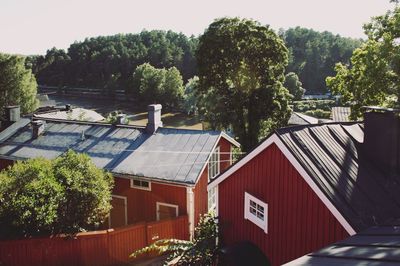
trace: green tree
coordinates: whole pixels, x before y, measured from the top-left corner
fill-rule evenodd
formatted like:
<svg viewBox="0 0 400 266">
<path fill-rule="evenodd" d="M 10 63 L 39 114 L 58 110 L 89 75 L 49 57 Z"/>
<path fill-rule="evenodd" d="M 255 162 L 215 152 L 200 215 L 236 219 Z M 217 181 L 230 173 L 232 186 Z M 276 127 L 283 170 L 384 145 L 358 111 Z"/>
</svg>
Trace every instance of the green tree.
<svg viewBox="0 0 400 266">
<path fill-rule="evenodd" d="M 293 72 L 289 72 L 285 77 L 285 81 L 284 86 L 288 89 L 290 94 L 293 95 L 293 99 L 296 100 L 301 100 L 304 95 L 305 91 L 305 90 L 302 86 L 302 84 L 299 79 L 297 75 Z"/>
<path fill-rule="evenodd" d="M 54 226 L 57 222 L 58 218 L 58 210 L 62 202 L 64 195 L 64 190 L 54 177 L 52 165 L 50 161 L 43 159 L 35 159 L 24 162 L 17 162 L 11 167 L 4 171 L 0 172 L 0 238 L 16 237 L 33 236 L 37 235 L 50 234 L 54 232 Z"/>
<path fill-rule="evenodd" d="M 388 11 L 385 15 L 374 17 L 370 23 L 364 25 L 364 29 L 369 39 L 361 47 L 355 50 L 351 58 L 351 65 L 337 64 L 335 68 L 336 76 L 326 78 L 327 85 L 331 88 L 334 93 L 342 95 L 344 101 L 350 104 L 352 109 L 351 118 L 356 119 L 362 115 L 361 107 L 369 105 L 380 105 L 392 107 L 396 106 L 400 106 L 400 47 L 398 41 L 400 34 L 400 8 L 396 6 L 393 11 Z"/>
<path fill-rule="evenodd" d="M 59 232 L 72 233 L 95 228 L 105 221 L 111 209 L 111 193 L 113 185 L 113 180 L 110 174 L 106 173 L 101 169 L 97 168 L 91 161 L 90 157 L 85 154 L 79 154 L 70 150 L 54 161 L 54 174 L 55 178 L 65 191 L 65 195 L 62 203 L 58 211 L 58 223 L 57 227 Z"/>
<path fill-rule="evenodd" d="M 30 69 L 25 68 L 25 58 L 20 56 L 1 54 L 0 52 L 0 114 L 2 114 L 5 106 L 10 105 L 20 105 L 22 113 L 27 113 L 36 109 L 38 105 L 38 102 L 36 98 L 37 90 L 37 84 L 35 78 Z"/>
<path fill-rule="evenodd" d="M 273 126 L 285 125 L 291 112 L 288 104 L 289 92 L 283 87 L 284 73 L 288 60 L 287 50 L 282 40 L 267 26 L 260 25 L 257 21 L 235 18 L 221 18 L 211 24 L 200 38 L 197 54 L 198 69 L 200 82 L 199 93 L 212 95 L 213 103 L 209 105 L 204 115 L 213 128 L 227 128 L 232 127 L 233 132 L 243 146 L 243 151 L 248 151 L 257 144 L 260 139 L 264 136 L 262 128 L 266 121 L 272 122 Z"/>
<path fill-rule="evenodd" d="M 199 77 L 195 76 L 191 79 L 189 79 L 185 86 L 184 98 L 184 102 L 183 107 L 186 113 L 188 114 L 192 114 L 196 115 L 197 114 L 199 109 L 198 106 L 198 101 L 199 95 L 197 95 L 198 86 L 199 82 Z"/>
<path fill-rule="evenodd" d="M 171 67 L 164 72 L 165 74 L 164 85 L 163 83 L 164 91 L 164 97 L 165 104 L 166 104 L 171 107 L 179 107 L 183 100 L 184 92 L 183 80 L 181 75 L 179 71 L 176 67 Z"/>
<path fill-rule="evenodd" d="M 113 185 L 113 180 L 110 175 L 99 169 L 92 163 L 87 155 L 79 154 L 69 150 L 66 154 L 52 161 L 41 158 L 18 162 L 0 173 L 0 238 L 8 238 L 25 237 L 63 233 L 75 233 L 81 231 L 94 229 L 107 218 L 111 207 L 111 192 Z"/>
</svg>

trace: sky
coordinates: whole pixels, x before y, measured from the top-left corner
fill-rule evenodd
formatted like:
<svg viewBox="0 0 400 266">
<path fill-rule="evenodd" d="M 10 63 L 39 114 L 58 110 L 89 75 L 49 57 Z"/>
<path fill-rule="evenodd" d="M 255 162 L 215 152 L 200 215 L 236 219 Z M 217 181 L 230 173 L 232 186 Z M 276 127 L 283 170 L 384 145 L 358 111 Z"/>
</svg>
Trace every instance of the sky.
<svg viewBox="0 0 400 266">
<path fill-rule="evenodd" d="M 202 33 L 214 19 L 226 16 L 238 16 L 244 18 L 252 18 L 277 30 L 281 28 L 286 29 L 297 26 L 309 28 L 319 31 L 325 30 L 348 37 L 365 38 L 362 28 L 363 23 L 368 22 L 371 17 L 383 14 L 394 6 L 386 0 L 255 0 L 110 0 L 0 0 L 0 52 L 29 55 L 34 54 L 45 54 L 47 49 L 54 47 L 66 49 L 75 41 L 82 41 L 87 37 L 93 37 L 101 35 L 113 35 L 119 33 L 137 33 L 145 29 L 150 30 L 155 29 L 170 30 L 196 36 Z"/>
</svg>

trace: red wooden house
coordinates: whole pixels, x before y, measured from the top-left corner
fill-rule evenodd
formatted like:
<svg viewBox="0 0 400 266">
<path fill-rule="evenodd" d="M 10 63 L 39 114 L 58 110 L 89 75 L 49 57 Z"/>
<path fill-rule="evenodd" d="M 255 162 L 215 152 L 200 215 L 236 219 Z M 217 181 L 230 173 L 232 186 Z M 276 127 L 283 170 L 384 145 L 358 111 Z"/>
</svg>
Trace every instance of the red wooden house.
<svg viewBox="0 0 400 266">
<path fill-rule="evenodd" d="M 183 215 L 188 215 L 191 234 L 201 214 L 208 212 L 207 186 L 208 180 L 230 165 L 232 145 L 239 145 L 232 138 L 221 132 L 179 129 L 162 127 L 161 116 L 161 105 L 150 105 L 149 110 L 149 122 L 146 127 L 130 126 L 123 123 L 124 117 L 119 117 L 119 122 L 115 125 L 100 123 L 38 118 L 27 118 L 15 119 L 13 124 L 0 133 L 0 167 L 4 167 L 15 161 L 38 157 L 43 157 L 51 159 L 61 155 L 69 149 L 79 152 L 88 154 L 97 166 L 111 172 L 115 179 L 115 185 L 113 193 L 113 207 L 108 223 L 110 227 L 116 227 L 143 221 L 151 221 Z"/>
<path fill-rule="evenodd" d="M 208 185 L 209 193 L 216 195 L 216 209 L 220 224 L 221 240 L 224 245 L 231 245 L 241 241 L 250 241 L 258 246 L 271 261 L 273 265 L 280 265 L 315 250 L 338 241 L 376 224 L 390 224 L 400 217 L 400 119 L 394 111 L 384 111 L 372 108 L 365 116 L 365 123 L 333 123 L 288 127 L 276 131 L 251 152 L 212 181 Z"/>
</svg>

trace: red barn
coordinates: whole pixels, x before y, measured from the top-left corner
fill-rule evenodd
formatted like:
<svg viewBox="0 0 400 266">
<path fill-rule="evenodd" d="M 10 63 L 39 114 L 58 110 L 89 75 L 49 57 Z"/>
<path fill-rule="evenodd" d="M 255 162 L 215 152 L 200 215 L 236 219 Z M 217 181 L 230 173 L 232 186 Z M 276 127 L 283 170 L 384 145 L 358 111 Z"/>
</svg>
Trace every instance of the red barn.
<svg viewBox="0 0 400 266">
<path fill-rule="evenodd" d="M 180 129 L 162 127 L 161 116 L 161 105 L 150 105 L 149 110 L 149 122 L 146 127 L 132 126 L 121 123 L 124 117 L 119 117 L 120 122 L 114 125 L 102 123 L 75 121 L 45 118 L 27 118 L 15 119 L 13 124 L 0 133 L 0 169 L 5 167 L 14 161 L 40 157 L 51 159 L 61 155 L 69 149 L 79 152 L 88 154 L 97 166 L 111 172 L 115 179 L 112 203 L 113 207 L 108 223 L 109 227 L 117 227 L 142 221 L 153 221 L 183 215 L 188 215 L 191 234 L 201 215 L 208 211 L 207 182 L 231 165 L 231 146 L 239 144 L 223 132 Z"/>
<path fill-rule="evenodd" d="M 250 241 L 258 246 L 271 261 L 273 265 L 280 265 L 315 250 L 338 241 L 376 224 L 387 224 L 400 217 L 400 133 L 400 120 L 397 113 L 373 109 L 365 114 L 365 123 L 331 123 L 283 128 L 276 131 L 251 152 L 211 182 L 208 187 L 209 193 L 216 195 L 216 209 L 220 223 L 221 239 L 223 245 L 230 245 L 242 241 Z"/>
</svg>

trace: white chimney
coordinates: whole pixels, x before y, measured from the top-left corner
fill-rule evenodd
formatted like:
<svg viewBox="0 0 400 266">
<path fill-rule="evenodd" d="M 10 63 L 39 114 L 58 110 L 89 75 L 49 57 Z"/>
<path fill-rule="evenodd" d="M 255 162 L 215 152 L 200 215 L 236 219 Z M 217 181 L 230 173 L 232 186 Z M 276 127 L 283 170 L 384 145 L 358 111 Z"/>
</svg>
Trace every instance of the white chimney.
<svg viewBox="0 0 400 266">
<path fill-rule="evenodd" d="M 158 127 L 162 127 L 164 125 L 163 124 L 161 120 L 161 113 L 162 105 L 160 104 L 153 104 L 148 106 L 148 122 L 146 127 L 146 131 L 151 134 L 155 133 Z"/>
<path fill-rule="evenodd" d="M 121 125 L 128 124 L 128 120 L 126 114 L 118 114 L 116 120 L 116 124 Z"/>
</svg>

